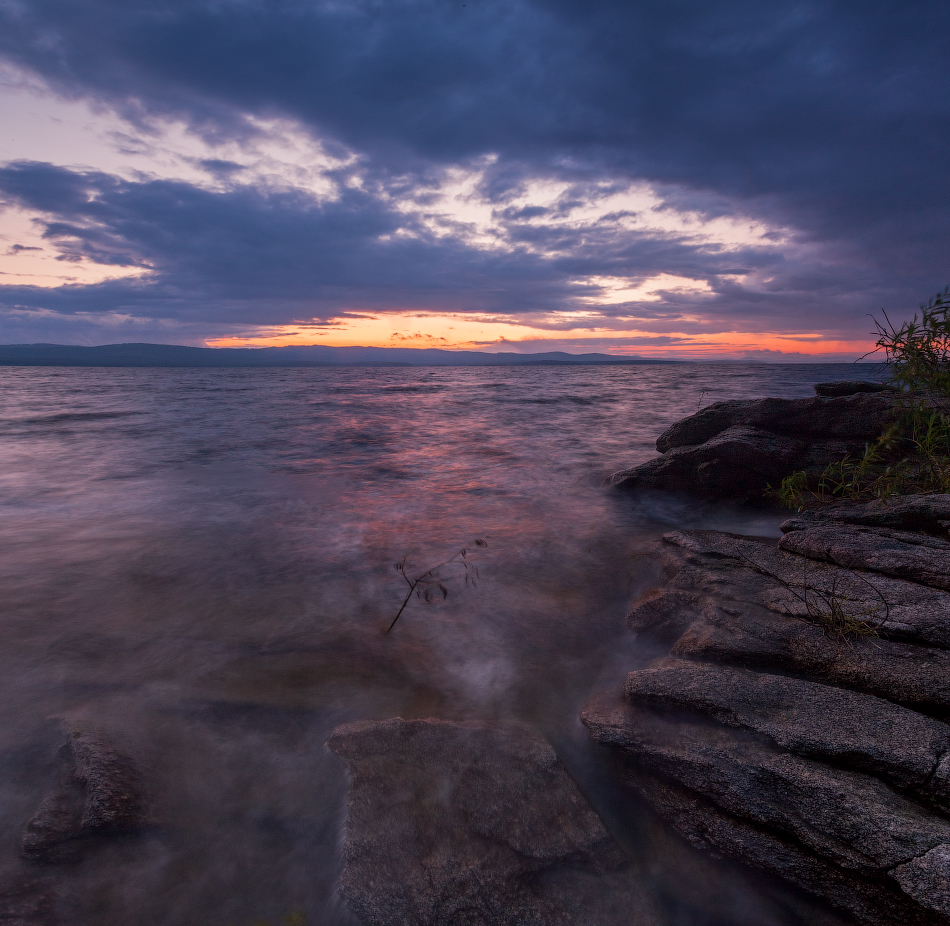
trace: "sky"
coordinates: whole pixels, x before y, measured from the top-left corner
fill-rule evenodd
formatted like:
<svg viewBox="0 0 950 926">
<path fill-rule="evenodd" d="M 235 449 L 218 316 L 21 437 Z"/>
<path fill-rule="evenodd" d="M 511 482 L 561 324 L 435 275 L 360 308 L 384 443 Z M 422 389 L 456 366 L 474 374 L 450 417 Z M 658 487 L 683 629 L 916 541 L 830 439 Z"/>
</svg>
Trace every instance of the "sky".
<svg viewBox="0 0 950 926">
<path fill-rule="evenodd" d="M 906 317 L 950 281 L 950 57 L 945 52 L 950 6 L 944 2 L 728 0 L 0 0 L 0 343 L 104 344 L 136 341 L 215 346 L 310 344 L 588 352 L 703 359 L 853 360 L 870 348 L 872 316 Z"/>
</svg>

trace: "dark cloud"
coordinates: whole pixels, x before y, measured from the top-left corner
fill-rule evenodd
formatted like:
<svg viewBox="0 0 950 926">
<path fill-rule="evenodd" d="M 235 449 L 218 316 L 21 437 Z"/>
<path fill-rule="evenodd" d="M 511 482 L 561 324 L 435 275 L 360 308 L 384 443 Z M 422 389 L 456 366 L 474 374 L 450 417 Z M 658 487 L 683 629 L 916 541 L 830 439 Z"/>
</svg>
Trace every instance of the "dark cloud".
<svg viewBox="0 0 950 926">
<path fill-rule="evenodd" d="M 234 311 L 250 322 L 353 308 L 435 307 L 488 312 L 539 312 L 571 305 L 579 295 L 570 275 L 675 273 L 710 282 L 697 328 L 733 323 L 748 329 L 821 324 L 856 333 L 868 309 L 917 301 L 950 280 L 948 57 L 945 52 L 950 6 L 934 0 L 905 4 L 872 0 L 857 2 L 638 0 L 349 0 L 8 0 L 0 6 L 0 54 L 45 78 L 62 93 L 112 106 L 131 119 L 176 115 L 210 137 L 242 137 L 257 131 L 247 116 L 291 116 L 330 144 L 356 153 L 366 177 L 391 193 L 422 195 L 445 166 L 497 155 L 480 188 L 503 212 L 514 248 L 506 255 L 478 251 L 459 234 L 439 241 L 417 228 L 406 242 L 383 244 L 379 237 L 409 223 L 369 186 L 319 206 L 301 194 L 236 189 L 214 193 L 184 184 L 127 181 L 50 169 L 43 187 L 36 167 L 4 172 L 3 189 L 51 216 L 45 233 L 66 257 L 83 255 L 103 263 L 154 268 L 150 280 L 70 289 L 43 298 L 58 311 L 103 300 L 188 314 L 207 304 L 210 320 Z M 716 254 L 671 236 L 620 235 L 611 223 L 582 234 L 552 223 L 528 223 L 546 215 L 511 203 L 514 193 L 536 176 L 569 179 L 580 197 L 593 181 L 658 183 L 671 208 L 700 209 L 708 218 L 740 210 L 792 231 L 781 260 L 766 251 Z M 728 267 L 761 272 L 756 287 L 729 281 Z M 206 166 L 224 181 L 234 170 L 220 162 Z M 35 297 L 8 291 L 7 301 Z"/>
<path fill-rule="evenodd" d="M 511 248 L 484 250 L 454 237 L 434 235 L 374 193 L 343 187 L 339 198 L 323 201 L 299 191 L 274 191 L 247 185 L 219 191 L 171 180 L 127 180 L 99 172 L 81 172 L 43 163 L 19 162 L 0 168 L 0 193 L 15 204 L 44 214 L 43 235 L 67 260 L 89 259 L 100 264 L 143 269 L 143 276 L 49 290 L 30 287 L 0 287 L 0 299 L 9 306 L 47 308 L 60 312 L 120 311 L 136 316 L 267 325 L 330 317 L 347 310 L 404 308 L 517 315 L 575 309 L 602 292 L 597 285 L 578 286 L 573 279 L 580 274 L 648 276 L 661 267 L 713 279 L 722 261 L 717 248 L 694 244 L 671 235 L 661 239 L 621 232 L 611 225 L 599 230 L 571 229 L 520 238 L 556 251 L 521 248 L 518 234 Z M 649 305 L 604 306 L 605 317 L 671 319 Z M 759 256 L 748 252 L 742 260 L 753 263 Z"/>
</svg>

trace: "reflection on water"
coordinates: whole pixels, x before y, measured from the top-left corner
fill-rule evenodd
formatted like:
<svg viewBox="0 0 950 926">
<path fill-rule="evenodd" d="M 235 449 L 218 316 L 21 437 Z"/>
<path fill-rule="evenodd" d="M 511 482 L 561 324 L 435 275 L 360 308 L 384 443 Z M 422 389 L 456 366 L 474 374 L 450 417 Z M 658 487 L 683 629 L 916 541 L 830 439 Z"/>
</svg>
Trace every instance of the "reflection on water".
<svg viewBox="0 0 950 926">
<path fill-rule="evenodd" d="M 117 841 L 54 877 L 90 923 L 245 925 L 305 910 L 309 923 L 352 923 L 334 899 L 345 783 L 342 763 L 323 748 L 329 732 L 341 721 L 389 717 L 522 718 L 545 730 L 596 800 L 600 784 L 575 717 L 582 701 L 652 655 L 641 651 L 622 624 L 628 600 L 650 580 L 636 552 L 670 525 L 712 526 L 775 535 L 781 514 L 705 507 L 670 498 L 623 499 L 599 487 L 602 476 L 651 457 L 659 431 L 700 405 L 726 398 L 809 395 L 812 382 L 855 375 L 855 367 L 694 365 L 668 367 L 228 370 L 0 369 L 0 548 L 0 595 L 4 604 L 0 686 L 6 708 L 0 729 L 0 868 L 14 866 L 23 825 L 49 788 L 63 729 L 103 729 L 123 738 L 145 765 L 156 826 L 141 837 Z M 420 571 L 478 538 L 489 542 L 471 553 L 480 573 L 477 587 L 450 583 L 445 601 L 411 601 L 390 636 L 384 634 L 407 590 L 394 564 L 408 554 Z"/>
</svg>

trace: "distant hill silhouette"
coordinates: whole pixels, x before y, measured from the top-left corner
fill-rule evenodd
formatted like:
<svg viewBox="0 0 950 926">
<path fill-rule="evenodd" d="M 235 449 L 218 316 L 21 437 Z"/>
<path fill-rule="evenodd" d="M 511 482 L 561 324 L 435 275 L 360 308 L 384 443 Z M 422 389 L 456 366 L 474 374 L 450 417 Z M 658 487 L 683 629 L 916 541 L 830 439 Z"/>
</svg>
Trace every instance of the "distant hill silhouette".
<svg viewBox="0 0 950 926">
<path fill-rule="evenodd" d="M 255 348 L 205 348 L 157 344 L 133 343 L 90 347 L 47 344 L 0 345 L 0 365 L 31 366 L 134 367 L 318 367 L 341 366 L 437 366 L 621 364 L 626 365 L 672 363 L 677 361 L 654 360 L 636 356 L 622 357 L 598 353 L 576 354 L 557 352 L 519 354 L 514 352 L 494 353 L 409 348 L 296 346 Z"/>
</svg>

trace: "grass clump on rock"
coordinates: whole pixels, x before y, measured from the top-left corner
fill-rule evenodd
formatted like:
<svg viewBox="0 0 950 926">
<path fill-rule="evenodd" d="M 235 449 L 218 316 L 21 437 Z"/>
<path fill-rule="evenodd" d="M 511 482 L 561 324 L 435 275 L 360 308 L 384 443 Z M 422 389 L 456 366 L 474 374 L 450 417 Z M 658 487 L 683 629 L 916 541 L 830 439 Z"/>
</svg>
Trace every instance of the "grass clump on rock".
<svg viewBox="0 0 950 926">
<path fill-rule="evenodd" d="M 950 309 L 950 291 L 950 286 L 919 308 L 912 318 L 898 326 L 883 312 L 883 320 L 874 319 L 877 340 L 872 355 L 882 351 L 892 384 L 898 389 L 895 396 L 896 412 L 894 424 L 868 446 L 861 457 L 845 456 L 842 460 L 831 463 L 817 478 L 802 471 L 794 472 L 783 480 L 777 494 L 783 505 L 792 508 L 806 508 L 841 499 L 863 500 L 882 499 L 895 495 L 950 492 Z"/>
</svg>

